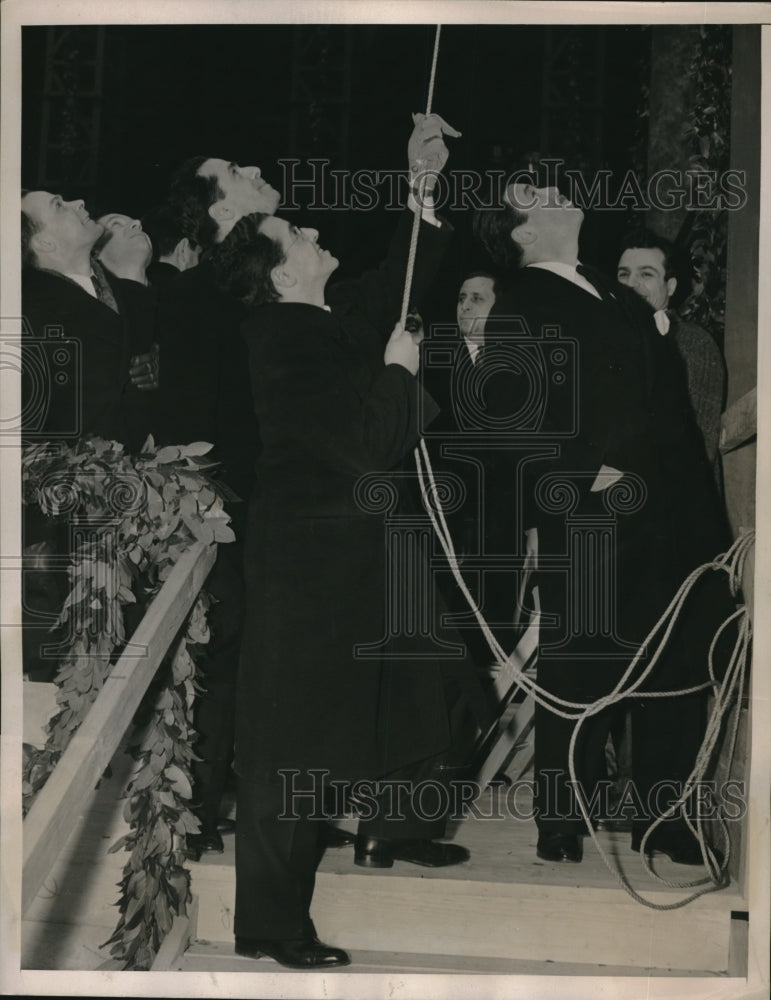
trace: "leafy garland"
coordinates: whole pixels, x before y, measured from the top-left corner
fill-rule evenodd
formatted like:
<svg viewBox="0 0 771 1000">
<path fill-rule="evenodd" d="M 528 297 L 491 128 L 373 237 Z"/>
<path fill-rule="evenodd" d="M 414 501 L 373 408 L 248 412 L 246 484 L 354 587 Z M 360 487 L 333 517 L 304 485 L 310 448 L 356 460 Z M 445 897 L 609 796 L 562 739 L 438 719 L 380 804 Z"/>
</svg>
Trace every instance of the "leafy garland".
<svg viewBox="0 0 771 1000">
<path fill-rule="evenodd" d="M 692 151 L 689 160 L 690 167 L 697 171 L 714 171 L 719 178 L 729 166 L 731 94 L 731 54 L 732 30 L 730 25 L 713 24 L 700 26 L 700 44 L 689 69 L 694 89 L 693 99 L 683 130 L 683 137 Z M 690 253 L 693 270 L 693 289 L 679 310 L 683 318 L 692 320 L 710 331 L 722 343 L 725 314 L 727 224 L 727 210 L 716 207 L 695 213 L 689 237 Z"/>
<path fill-rule="evenodd" d="M 194 698 L 195 665 L 188 646 L 208 641 L 205 595 L 199 595 L 187 624 L 186 634 L 178 641 L 171 662 L 172 677 L 156 702 L 147 740 L 142 748 L 134 754 L 141 764 L 127 790 L 129 794 L 123 814 L 132 831 L 110 847 L 109 854 L 124 848 L 131 851 L 121 882 L 120 917 L 116 929 L 103 947 L 112 945 L 111 954 L 124 963 L 124 968 L 148 970 L 176 915 L 185 915 L 191 899 L 189 871 L 185 867 L 186 835 L 198 833 L 199 822 L 186 805 L 192 797 L 190 770 L 195 735 L 190 725 L 190 715 Z"/>
<path fill-rule="evenodd" d="M 122 444 L 90 437 L 70 446 L 42 444 L 25 448 L 22 461 L 25 504 L 37 504 L 45 516 L 68 520 L 72 530 L 70 589 L 57 624 L 69 624 L 69 634 L 56 677 L 58 713 L 50 720 L 45 748 L 25 747 L 23 791 L 25 812 L 87 714 L 125 641 L 122 608 L 137 601 L 137 593 L 147 601 L 158 591 L 178 559 L 193 541 L 230 542 L 234 537 L 220 497 L 203 470 L 213 464 L 203 457 L 212 446 L 204 443 L 156 449 L 151 437 L 137 458 L 124 453 Z M 112 847 L 132 850 L 121 881 L 120 922 L 107 944 L 127 968 L 147 970 L 175 914 L 184 914 L 190 898 L 189 874 L 183 866 L 186 833 L 198 832 L 198 822 L 189 809 L 193 733 L 190 723 L 194 691 L 194 645 L 208 641 L 206 621 L 207 597 L 199 595 L 171 658 L 171 676 L 157 700 L 144 748 L 137 753 L 141 768 L 133 775 L 124 814 L 132 832 Z"/>
</svg>

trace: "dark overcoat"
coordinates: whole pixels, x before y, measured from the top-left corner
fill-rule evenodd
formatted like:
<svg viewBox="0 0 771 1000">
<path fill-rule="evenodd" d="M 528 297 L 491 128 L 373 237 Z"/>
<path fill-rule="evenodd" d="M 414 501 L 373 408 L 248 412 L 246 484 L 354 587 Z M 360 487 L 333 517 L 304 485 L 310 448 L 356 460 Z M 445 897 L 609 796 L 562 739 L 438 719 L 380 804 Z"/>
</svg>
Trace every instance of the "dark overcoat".
<svg viewBox="0 0 771 1000">
<path fill-rule="evenodd" d="M 240 325 L 246 313 L 241 303 L 217 289 L 210 264 L 205 260 L 197 266 L 173 275 L 158 286 L 158 327 L 162 387 L 159 415 L 159 438 L 164 445 L 205 441 L 214 445 L 209 457 L 220 463 L 216 474 L 243 500 L 247 500 L 253 484 L 255 455 L 259 446 L 259 435 L 254 413 L 245 345 L 240 335 Z"/>
<path fill-rule="evenodd" d="M 434 404 L 420 388 L 417 379 L 400 365 L 383 365 L 383 350 L 400 310 L 411 217 L 405 213 L 384 264 L 360 278 L 329 289 L 330 310 L 306 304 L 276 303 L 254 310 L 243 325 L 262 443 L 255 490 L 250 507 L 246 562 L 247 612 L 240 668 L 236 748 L 236 772 L 256 780 L 273 776 L 278 768 L 325 769 L 335 778 L 375 777 L 443 750 L 449 740 L 438 662 L 430 660 L 359 655 L 356 646 L 376 644 L 386 636 L 386 539 L 384 517 L 393 486 L 384 474 L 380 487 L 362 491 L 360 477 L 394 468 L 418 441 L 421 419 L 432 417 Z M 418 302 L 449 238 L 447 229 L 421 225 L 413 298 Z"/>
<path fill-rule="evenodd" d="M 33 432 L 36 439 L 75 441 L 78 437 L 91 434 L 123 443 L 129 451 L 138 451 L 152 429 L 157 390 L 139 391 L 129 378 L 130 357 L 149 351 L 153 340 L 154 305 L 151 291 L 137 282 L 118 278 L 103 269 L 120 312 L 95 298 L 74 281 L 52 271 L 32 268 L 24 270 L 22 278 L 22 302 L 27 350 L 22 373 L 25 434 Z"/>
<path fill-rule="evenodd" d="M 118 312 L 83 289 L 78 283 L 50 270 L 29 268 L 22 274 L 22 304 L 24 320 L 22 367 L 22 434 L 25 442 L 43 441 L 73 443 L 82 436 L 93 435 L 122 443 L 129 452 L 138 452 L 153 430 L 157 390 L 140 390 L 132 384 L 129 373 L 131 356 L 150 351 L 153 335 L 154 303 L 151 291 L 139 283 L 119 278 L 102 269 L 118 308 Z M 39 655 L 41 647 L 64 639 L 63 628 L 52 637 L 44 616 L 58 615 L 69 588 L 65 574 L 46 570 L 24 573 L 24 669 L 33 680 L 52 680 L 59 661 Z M 71 550 L 69 516 L 54 518 L 44 516 L 35 505 L 26 505 L 23 510 L 23 546 L 45 542 L 52 554 L 64 555 Z"/>
<path fill-rule="evenodd" d="M 503 427 L 507 413 L 512 419 L 511 440 L 526 449 L 511 457 L 521 463 L 523 521 L 538 525 L 542 555 L 560 557 L 565 551 L 567 522 L 576 518 L 616 518 L 613 551 L 617 624 L 627 640 L 640 642 L 666 606 L 681 582 L 694 568 L 721 552 L 727 543 L 726 525 L 689 401 L 683 366 L 673 344 L 658 334 L 647 305 L 627 287 L 606 285 L 600 275 L 592 274 L 605 293 L 604 302 L 546 268 L 527 267 L 517 273 L 509 291 L 495 303 L 487 327 L 488 341 L 501 340 L 500 373 L 487 387 Z M 602 465 L 630 474 L 630 495 L 591 489 Z M 572 488 L 570 502 L 546 488 L 559 477 Z M 543 573 L 542 590 L 551 595 L 559 585 L 556 573 Z M 522 365 L 517 366 L 508 352 L 520 337 Z M 515 332 L 515 340 L 506 341 L 506 331 Z"/>
<path fill-rule="evenodd" d="M 689 572 L 723 552 L 728 541 L 712 476 L 689 402 L 683 366 L 673 344 L 657 334 L 648 305 L 628 288 L 609 286 L 596 274 L 603 300 L 547 269 L 528 267 L 517 274 L 510 292 L 496 302 L 486 328 L 486 343 L 500 336 L 498 372 L 489 386 L 493 411 L 505 425 L 508 413 L 520 449 L 512 456 L 511 473 L 521 485 L 522 523 L 538 527 L 541 622 L 538 680 L 543 687 L 565 700 L 587 704 L 610 692 Z M 646 809 L 632 817 L 638 834 L 669 802 L 651 798 L 660 781 L 684 782 L 691 771 L 703 733 L 703 696 L 635 699 L 631 702 L 633 771 L 637 793 Z M 706 655 L 714 630 L 732 606 L 722 573 L 702 579 L 641 691 L 675 691 L 707 680 Z M 581 833 L 584 828 L 566 781 L 573 724 L 537 704 L 535 714 L 536 819 L 542 832 Z M 630 702 L 589 717 L 576 744 L 576 771 L 588 797 L 604 774 L 604 747 L 610 723 Z M 597 490 L 596 477 L 603 465 L 624 473 L 619 483 Z M 519 334 L 519 344 L 504 346 L 506 331 Z M 648 648 L 638 669 L 648 667 Z"/>
</svg>

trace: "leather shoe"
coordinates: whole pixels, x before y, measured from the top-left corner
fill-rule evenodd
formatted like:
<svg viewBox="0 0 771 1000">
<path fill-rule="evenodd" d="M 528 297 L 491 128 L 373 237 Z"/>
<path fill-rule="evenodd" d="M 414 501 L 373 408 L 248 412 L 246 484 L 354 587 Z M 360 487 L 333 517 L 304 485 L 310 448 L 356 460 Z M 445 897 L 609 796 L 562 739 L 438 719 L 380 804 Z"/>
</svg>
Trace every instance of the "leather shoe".
<svg viewBox="0 0 771 1000">
<path fill-rule="evenodd" d="M 326 969 L 350 964 L 350 957 L 344 950 L 325 945 L 316 938 L 293 940 L 266 940 L 235 937 L 235 951 L 238 955 L 257 959 L 263 956 L 269 957 L 285 967 L 299 969 Z"/>
<path fill-rule="evenodd" d="M 645 854 L 651 856 L 658 853 L 666 855 L 671 861 L 677 864 L 693 866 L 704 865 L 704 861 L 699 843 L 692 834 L 680 831 L 670 832 L 657 828 L 648 839 L 645 845 Z M 634 832 L 631 845 L 633 851 L 639 853 L 643 834 Z M 718 868 L 722 866 L 723 856 L 721 852 L 715 848 L 711 847 L 711 851 L 715 858 Z"/>
<path fill-rule="evenodd" d="M 537 856 L 543 860 L 554 862 L 566 862 L 579 863 L 582 859 L 582 844 L 581 839 L 578 835 L 554 833 L 546 833 L 540 832 L 537 843 Z"/>
<path fill-rule="evenodd" d="M 451 866 L 467 861 L 470 856 L 468 850 L 459 845 L 419 839 L 405 840 L 388 840 L 356 835 L 354 861 L 357 866 L 375 868 L 391 868 L 395 859 L 431 868 Z"/>
<path fill-rule="evenodd" d="M 213 853 L 224 854 L 224 843 L 221 835 L 216 828 L 206 827 L 202 827 L 198 834 L 187 834 L 187 852 L 194 861 L 199 861 L 203 853 Z"/>
</svg>

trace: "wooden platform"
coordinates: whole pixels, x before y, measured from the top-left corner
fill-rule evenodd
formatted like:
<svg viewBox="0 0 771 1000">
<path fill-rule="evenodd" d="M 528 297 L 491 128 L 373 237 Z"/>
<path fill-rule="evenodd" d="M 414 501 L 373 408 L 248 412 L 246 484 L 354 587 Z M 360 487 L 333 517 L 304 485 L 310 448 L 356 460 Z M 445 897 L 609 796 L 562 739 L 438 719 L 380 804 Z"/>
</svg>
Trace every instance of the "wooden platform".
<svg viewBox="0 0 771 1000">
<path fill-rule="evenodd" d="M 532 821 L 495 818 L 490 790 L 478 802 L 479 815 L 459 822 L 455 840 L 470 849 L 471 859 L 461 866 L 431 870 L 397 862 L 392 869 L 371 870 L 354 867 L 352 847 L 328 850 L 318 872 L 312 914 L 321 938 L 329 943 L 364 953 L 385 952 L 452 958 L 455 963 L 480 959 L 614 966 L 639 969 L 688 970 L 722 973 L 728 970 L 731 911 L 746 911 L 746 904 L 733 887 L 707 895 L 680 909 L 661 913 L 631 899 L 607 869 L 591 839 L 585 837 L 585 856 L 580 866 L 540 862 L 535 853 L 535 827 Z M 234 891 L 232 838 L 226 838 L 225 856 L 207 856 L 193 869 L 193 890 L 200 898 L 197 939 L 223 943 L 231 941 Z M 672 890 L 651 881 L 629 846 L 629 834 L 601 833 L 597 839 L 612 861 L 640 893 L 658 904 L 668 904 L 689 895 L 687 890 Z M 670 881 L 691 880 L 702 872 L 656 858 L 656 871 Z M 527 811 L 522 792 L 519 804 Z"/>
<path fill-rule="evenodd" d="M 426 869 L 399 862 L 390 870 L 368 870 L 354 867 L 352 847 L 328 850 L 320 866 L 312 914 L 322 939 L 351 951 L 356 971 L 400 971 L 570 975 L 724 975 L 743 966 L 742 944 L 732 955 L 730 942 L 747 924 L 731 920 L 732 913 L 745 913 L 747 906 L 734 886 L 708 895 L 679 910 L 658 913 L 632 900 L 604 865 L 594 844 L 586 837 L 581 865 L 546 864 L 535 856 L 535 827 L 532 821 L 496 818 L 494 793 L 488 790 L 477 804 L 477 813 L 454 825 L 453 838 L 471 850 L 471 861 L 451 869 Z M 22 969 L 95 969 L 116 967 L 101 945 L 111 935 L 117 921 L 117 889 L 126 853 L 107 854 L 108 847 L 125 831 L 121 795 L 134 761 L 121 751 L 114 757 L 111 776 L 104 778 L 23 923 Z M 276 971 L 280 968 L 268 959 L 252 962 L 233 954 L 234 836 L 225 835 L 225 855 L 208 855 L 191 867 L 198 908 L 196 940 L 176 967 L 185 971 Z M 598 841 L 639 892 L 658 903 L 667 903 L 688 894 L 652 883 L 628 845 L 629 834 L 601 833 Z M 656 870 L 669 879 L 691 880 L 699 871 L 656 859 Z M 524 814 L 529 807 L 524 787 L 518 792 L 517 805 Z M 505 788 L 499 791 L 501 806 L 505 800 Z"/>
</svg>

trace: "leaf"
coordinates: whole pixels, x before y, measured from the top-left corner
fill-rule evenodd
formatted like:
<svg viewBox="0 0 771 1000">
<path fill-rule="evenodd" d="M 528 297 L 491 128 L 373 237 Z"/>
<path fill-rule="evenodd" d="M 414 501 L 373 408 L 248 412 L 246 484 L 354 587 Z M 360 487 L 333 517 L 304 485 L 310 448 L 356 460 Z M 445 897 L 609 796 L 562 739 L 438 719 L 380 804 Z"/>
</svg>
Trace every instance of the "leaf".
<svg viewBox="0 0 771 1000">
<path fill-rule="evenodd" d="M 203 442 L 194 442 L 179 449 L 184 456 L 199 456 L 207 454 L 213 447 L 213 443 Z"/>
<path fill-rule="evenodd" d="M 221 543 L 227 543 L 235 541 L 235 534 L 227 523 L 223 523 L 221 519 L 217 519 L 214 523 L 214 541 Z"/>
<path fill-rule="evenodd" d="M 214 540 L 214 531 L 211 525 L 196 517 L 184 518 L 184 522 L 188 527 L 196 539 L 206 544 L 211 544 Z"/>
<path fill-rule="evenodd" d="M 155 911 L 161 935 L 165 936 L 171 928 L 172 920 L 167 900 L 165 894 L 162 892 L 155 897 Z"/>
<path fill-rule="evenodd" d="M 192 789 L 189 780 L 182 770 L 176 765 L 173 764 L 165 769 L 164 774 L 171 784 L 175 792 L 183 798 L 188 800 L 192 798 Z"/>
<path fill-rule="evenodd" d="M 150 485 L 146 483 L 147 507 L 147 511 L 150 517 L 154 519 L 162 516 L 165 510 L 165 504 L 160 494 Z"/>
<path fill-rule="evenodd" d="M 132 788 L 136 791 L 140 791 L 148 787 L 156 780 L 156 776 L 150 767 L 144 766 L 132 780 Z"/>
<path fill-rule="evenodd" d="M 129 843 L 131 839 L 129 835 L 126 835 L 119 838 L 108 850 L 109 854 L 115 853 Z"/>
<path fill-rule="evenodd" d="M 156 454 L 156 461 L 160 464 L 166 464 L 178 460 L 180 456 L 181 449 L 176 446 L 168 446 L 160 449 Z"/>
</svg>

